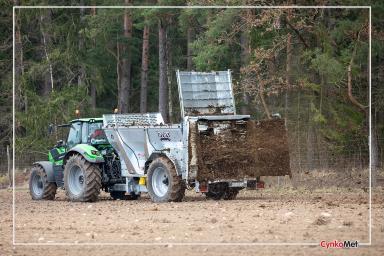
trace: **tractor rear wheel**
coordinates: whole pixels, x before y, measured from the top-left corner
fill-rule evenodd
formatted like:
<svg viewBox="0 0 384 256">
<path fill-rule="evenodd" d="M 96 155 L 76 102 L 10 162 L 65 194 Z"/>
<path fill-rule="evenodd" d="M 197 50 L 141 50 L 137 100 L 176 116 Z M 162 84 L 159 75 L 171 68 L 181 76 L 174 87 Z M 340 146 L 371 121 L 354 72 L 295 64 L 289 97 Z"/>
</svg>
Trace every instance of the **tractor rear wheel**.
<svg viewBox="0 0 384 256">
<path fill-rule="evenodd" d="M 185 183 L 182 179 L 181 176 L 177 175 L 176 169 L 174 165 L 168 158 L 164 157 L 159 157 L 150 163 L 147 174 L 147 180 L 148 178 L 147 186 L 148 192 L 153 202 L 177 202 L 182 201 L 185 194 L 185 190 L 186 188 Z"/>
<path fill-rule="evenodd" d="M 67 162 L 64 169 L 64 185 L 67 197 L 72 201 L 89 202 L 96 201 L 100 192 L 101 186 L 101 171 L 98 166 L 87 161 L 86 161 L 84 157 L 76 154 L 70 157 Z"/>
<path fill-rule="evenodd" d="M 55 182 L 48 182 L 47 175 L 43 167 L 42 167 L 38 165 L 34 165 L 31 170 L 31 172 L 29 182 L 29 186 L 30 194 L 34 200 L 54 200 L 57 189 L 57 186 Z"/>
</svg>

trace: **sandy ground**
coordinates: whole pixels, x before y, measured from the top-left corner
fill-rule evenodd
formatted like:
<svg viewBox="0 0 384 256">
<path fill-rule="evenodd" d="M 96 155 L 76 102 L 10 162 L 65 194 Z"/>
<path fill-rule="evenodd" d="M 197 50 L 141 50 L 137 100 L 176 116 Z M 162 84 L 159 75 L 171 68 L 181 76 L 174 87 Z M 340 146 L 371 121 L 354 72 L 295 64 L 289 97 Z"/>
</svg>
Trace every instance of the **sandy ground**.
<svg viewBox="0 0 384 256">
<path fill-rule="evenodd" d="M 357 249 L 324 249 L 317 245 L 304 246 L 294 245 L 287 246 L 267 245 L 210 245 L 206 244 L 194 245 L 180 245 L 176 243 L 272 243 L 287 242 L 291 243 L 312 242 L 319 244 L 321 240 L 330 241 L 357 240 L 363 243 L 368 241 L 368 193 L 360 189 L 351 190 L 343 189 L 313 190 L 285 188 L 281 189 L 266 189 L 262 192 L 256 191 L 241 191 L 236 201 L 217 201 L 207 200 L 201 195 L 189 191 L 183 203 L 153 204 L 146 195 L 136 201 L 114 201 L 109 199 L 108 194 L 103 194 L 97 203 L 73 203 L 66 200 L 63 190 L 59 192 L 55 201 L 32 201 L 26 187 L 16 189 L 16 243 L 41 243 L 42 245 L 12 245 L 12 190 L 0 190 L 1 229 L 0 234 L 0 255 L 136 255 L 140 253 L 147 255 L 252 255 L 258 253 L 265 255 L 305 255 L 309 253 L 315 255 L 344 254 L 367 255 L 384 255 L 384 190 L 380 189 L 375 191 L 373 199 L 373 246 L 362 246 Z M 125 242 L 158 243 L 157 245 L 118 245 Z M 115 244 L 100 246 L 89 244 L 98 242 Z M 62 242 L 75 244 L 54 245 Z"/>
</svg>

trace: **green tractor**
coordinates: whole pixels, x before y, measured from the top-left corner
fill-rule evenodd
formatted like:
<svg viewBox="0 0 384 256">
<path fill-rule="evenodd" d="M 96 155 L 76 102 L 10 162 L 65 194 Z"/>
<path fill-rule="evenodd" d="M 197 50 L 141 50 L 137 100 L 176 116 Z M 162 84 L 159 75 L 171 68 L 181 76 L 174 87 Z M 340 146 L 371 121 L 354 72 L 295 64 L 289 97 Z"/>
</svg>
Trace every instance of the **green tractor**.
<svg viewBox="0 0 384 256">
<path fill-rule="evenodd" d="M 115 151 L 109 143 L 102 128 L 103 122 L 103 118 L 84 118 L 73 120 L 68 124 L 57 126 L 60 127 L 69 127 L 68 137 L 66 142 L 60 141 L 49 151 L 48 156 L 49 161 L 43 161 L 35 162 L 31 170 L 29 185 L 30 193 L 33 199 L 38 200 L 53 200 L 56 194 L 57 188 L 63 188 L 68 198 L 72 201 L 89 202 L 96 201 L 101 190 L 102 189 L 109 193 L 113 199 L 135 199 L 139 197 L 140 193 L 132 193 L 128 195 L 123 191 L 117 191 L 113 190 L 113 184 L 124 184 L 125 180 L 121 176 L 119 158 Z"/>
</svg>

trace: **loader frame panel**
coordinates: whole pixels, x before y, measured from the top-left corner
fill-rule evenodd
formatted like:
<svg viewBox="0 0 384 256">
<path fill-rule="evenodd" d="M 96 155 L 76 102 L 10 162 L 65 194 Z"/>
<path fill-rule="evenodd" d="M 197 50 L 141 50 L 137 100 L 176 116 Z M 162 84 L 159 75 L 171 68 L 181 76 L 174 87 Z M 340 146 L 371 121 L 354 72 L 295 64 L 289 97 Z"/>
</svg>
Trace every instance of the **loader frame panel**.
<svg viewBox="0 0 384 256">
<path fill-rule="evenodd" d="M 230 70 L 213 72 L 197 72 L 181 71 L 177 70 L 177 78 L 181 110 L 181 117 L 183 118 L 187 116 L 210 115 L 236 115 L 235 103 L 233 94 L 231 72 Z"/>
<path fill-rule="evenodd" d="M 121 166 L 122 176 L 136 176 L 138 177 L 146 175 L 146 169 L 149 161 L 158 155 L 164 155 L 170 159 L 174 164 L 179 175 L 182 175 L 186 170 L 183 161 L 183 154 L 184 150 L 183 135 L 181 125 L 163 125 L 163 120 L 160 113 L 151 113 L 149 114 L 126 114 L 104 115 L 104 131 L 109 142 L 116 151 L 120 158 Z M 141 126 L 135 125 L 131 125 L 134 118 L 136 123 L 147 124 Z"/>
</svg>

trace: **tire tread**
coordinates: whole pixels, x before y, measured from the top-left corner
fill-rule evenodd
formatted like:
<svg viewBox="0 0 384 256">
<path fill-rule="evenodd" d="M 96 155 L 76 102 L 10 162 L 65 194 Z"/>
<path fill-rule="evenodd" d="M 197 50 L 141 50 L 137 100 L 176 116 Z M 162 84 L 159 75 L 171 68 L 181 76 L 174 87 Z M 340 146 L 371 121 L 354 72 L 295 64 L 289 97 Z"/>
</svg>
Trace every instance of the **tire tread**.
<svg viewBox="0 0 384 256">
<path fill-rule="evenodd" d="M 76 164 L 80 166 L 84 169 L 85 182 L 85 190 L 81 197 L 77 197 L 72 194 L 71 193 L 68 188 L 68 183 L 65 178 L 65 184 L 64 184 L 67 197 L 72 201 L 93 202 L 97 200 L 100 193 L 100 190 L 102 186 L 101 181 L 101 171 L 96 165 L 89 162 L 85 160 L 83 156 L 76 154 L 70 157 L 67 162 L 66 167 L 67 167 L 68 163 L 70 166 L 72 163 Z M 65 177 L 68 176 L 66 172 L 70 171 L 66 168 L 65 168 L 64 173 L 65 171 Z"/>
<path fill-rule="evenodd" d="M 46 173 L 44 169 L 39 165 L 34 165 L 31 170 L 31 176 L 34 171 L 35 171 L 39 173 L 40 175 L 42 174 L 44 182 L 44 187 L 43 194 L 41 198 L 36 198 L 34 194 L 33 196 L 31 185 L 32 180 L 31 178 L 33 177 L 30 177 L 30 185 L 29 183 L 30 189 L 30 194 L 34 200 L 54 200 L 56 195 L 57 187 L 56 183 L 52 182 L 48 182 L 47 174 Z"/>
<path fill-rule="evenodd" d="M 169 171 L 172 177 L 171 178 L 173 182 L 171 184 L 171 190 L 166 201 L 169 202 L 178 202 L 182 201 L 185 195 L 185 190 L 186 188 L 185 183 L 181 176 L 177 175 L 176 169 L 174 165 L 171 160 L 170 161 L 167 157 L 161 156 L 152 161 L 149 168 L 150 170 L 152 166 L 160 164 L 164 165 Z M 151 199 L 155 202 L 164 202 L 156 197 L 151 194 L 153 193 L 149 193 L 151 197 Z"/>
</svg>

